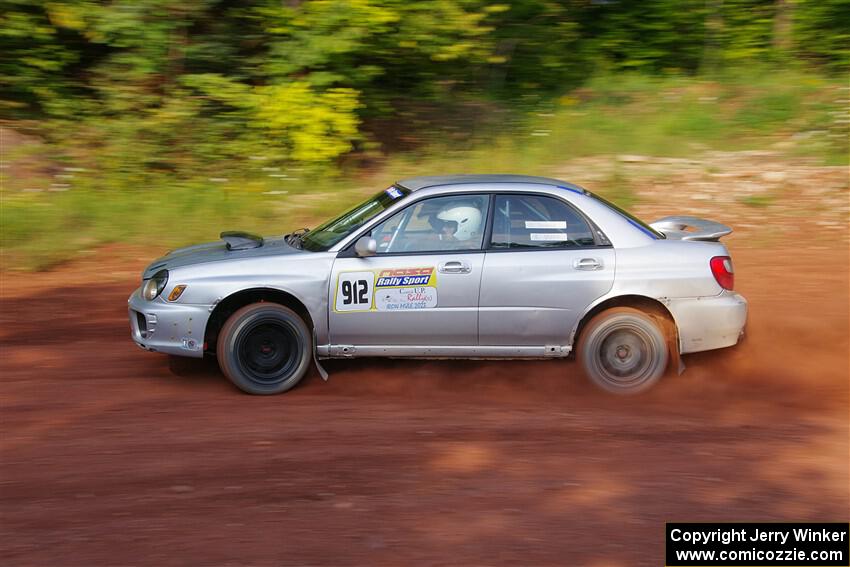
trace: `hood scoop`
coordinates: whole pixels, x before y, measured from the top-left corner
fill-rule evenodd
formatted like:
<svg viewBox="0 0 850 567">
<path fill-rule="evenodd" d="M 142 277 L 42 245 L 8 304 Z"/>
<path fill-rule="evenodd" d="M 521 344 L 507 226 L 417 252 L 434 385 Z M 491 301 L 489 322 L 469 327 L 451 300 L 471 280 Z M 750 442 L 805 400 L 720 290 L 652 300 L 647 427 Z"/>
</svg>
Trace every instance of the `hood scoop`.
<svg viewBox="0 0 850 567">
<path fill-rule="evenodd" d="M 263 237 L 240 231 L 227 231 L 221 233 L 220 237 L 226 244 L 228 250 L 246 250 L 261 247 L 264 242 Z"/>
</svg>

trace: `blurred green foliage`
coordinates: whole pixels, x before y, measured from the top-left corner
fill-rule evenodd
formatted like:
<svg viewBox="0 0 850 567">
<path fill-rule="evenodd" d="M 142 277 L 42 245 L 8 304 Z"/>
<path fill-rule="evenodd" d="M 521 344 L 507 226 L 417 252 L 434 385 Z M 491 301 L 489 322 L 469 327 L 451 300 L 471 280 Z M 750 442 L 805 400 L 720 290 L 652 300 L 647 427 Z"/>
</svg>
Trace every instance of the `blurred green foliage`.
<svg viewBox="0 0 850 567">
<path fill-rule="evenodd" d="M 570 94 L 542 103 L 519 124 L 485 132 L 462 144 L 446 137 L 416 151 L 394 153 L 378 168 L 347 168 L 344 177 L 313 171 L 299 163 L 275 166 L 269 160 L 245 159 L 233 177 L 214 177 L 214 162 L 196 172 L 192 178 L 169 175 L 139 177 L 128 172 L 108 172 L 70 167 L 51 175 L 10 177 L 8 169 L 0 172 L 11 190 L 5 192 L 0 211 L 0 230 L 7 266 L 43 268 L 65 259 L 77 251 L 112 242 L 130 242 L 153 247 L 154 251 L 214 239 L 222 229 L 241 229 L 263 234 L 278 234 L 303 226 L 313 226 L 399 179 L 417 175 L 454 172 L 475 173 L 509 172 L 569 178 L 570 159 L 592 156 L 612 162 L 610 175 L 588 187 L 627 207 L 636 204 L 631 179 L 617 164 L 617 155 L 689 157 L 707 150 L 762 150 L 797 139 L 783 152 L 816 156 L 827 163 L 846 164 L 848 152 L 847 125 L 835 117 L 846 116 L 844 82 L 802 73 L 749 72 L 711 80 L 681 76 L 654 77 L 638 72 L 596 77 Z M 31 156 L 21 149 L 10 157 L 24 164 Z M 756 198 L 742 203 L 756 208 L 770 203 Z M 36 156 L 48 150 L 32 145 Z M 761 108 L 777 100 L 778 109 Z M 777 123 L 794 112 L 788 123 Z"/>
<path fill-rule="evenodd" d="M 358 183 L 382 160 L 394 178 L 420 173 L 513 171 L 545 175 L 571 157 L 622 152 L 680 156 L 701 148 L 755 148 L 776 142 L 775 135 L 802 136 L 793 151 L 843 164 L 847 159 L 846 75 L 850 67 L 850 0 L 359 0 L 101 0 L 0 0 L 0 124 L 2 128 L 2 245 L 31 265 L 46 265 L 71 251 L 110 241 L 145 239 L 153 223 L 178 228 L 170 245 L 212 236 L 231 221 L 260 232 L 280 230 L 284 224 L 314 222 L 393 178 Z M 615 174 L 607 184 L 610 194 L 629 205 L 627 182 Z"/>
<path fill-rule="evenodd" d="M 142 177 L 157 172 L 191 176 L 199 168 L 218 169 L 252 156 L 284 162 L 327 164 L 354 149 L 367 151 L 378 143 L 403 146 L 421 126 L 460 131 L 474 127 L 492 106 L 520 111 L 581 85 L 600 70 L 691 73 L 714 72 L 727 66 L 807 60 L 829 71 L 845 72 L 850 66 L 850 8 L 847 0 L 523 0 L 508 2 L 477 0 L 254 0 L 246 3 L 229 0 L 114 0 L 3 0 L 0 28 L 2 111 L 4 119 L 29 120 L 36 133 L 60 147 L 64 156 L 100 170 L 115 170 Z M 465 114 L 471 121 L 453 124 L 450 117 Z"/>
</svg>

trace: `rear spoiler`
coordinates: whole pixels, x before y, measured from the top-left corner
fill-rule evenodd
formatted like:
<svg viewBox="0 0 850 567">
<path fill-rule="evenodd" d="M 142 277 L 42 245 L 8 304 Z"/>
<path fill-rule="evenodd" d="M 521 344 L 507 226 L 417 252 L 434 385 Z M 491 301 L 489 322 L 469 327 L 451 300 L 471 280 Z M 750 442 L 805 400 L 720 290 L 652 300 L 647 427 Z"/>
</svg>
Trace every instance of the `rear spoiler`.
<svg viewBox="0 0 850 567">
<path fill-rule="evenodd" d="M 731 227 L 712 221 L 690 216 L 668 216 L 649 224 L 652 228 L 664 234 L 668 239 L 681 240 L 712 241 L 716 241 L 732 232 Z"/>
</svg>

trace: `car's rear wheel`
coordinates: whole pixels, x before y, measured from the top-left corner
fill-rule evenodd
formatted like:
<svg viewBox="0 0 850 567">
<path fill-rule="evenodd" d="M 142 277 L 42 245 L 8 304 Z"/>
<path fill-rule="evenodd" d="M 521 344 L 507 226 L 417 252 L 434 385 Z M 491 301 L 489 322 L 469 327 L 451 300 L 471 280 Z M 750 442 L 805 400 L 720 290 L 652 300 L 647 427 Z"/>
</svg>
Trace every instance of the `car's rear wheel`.
<svg viewBox="0 0 850 567">
<path fill-rule="evenodd" d="M 309 369 L 312 344 L 310 331 L 301 317 L 289 308 L 274 303 L 255 303 L 242 308 L 230 316 L 220 331 L 217 346 L 217 356 L 220 368 L 231 382 L 246 393 L 261 395 L 277 394 L 289 390 L 299 382 Z"/>
<path fill-rule="evenodd" d="M 604 311 L 593 318 L 581 333 L 577 355 L 584 372 L 595 385 L 607 391 L 622 394 L 635 394 L 646 390 L 654 385 L 663 375 L 667 366 L 669 355 L 668 343 L 663 330 L 652 316 L 637 309 L 626 307 L 618 307 Z"/>
</svg>

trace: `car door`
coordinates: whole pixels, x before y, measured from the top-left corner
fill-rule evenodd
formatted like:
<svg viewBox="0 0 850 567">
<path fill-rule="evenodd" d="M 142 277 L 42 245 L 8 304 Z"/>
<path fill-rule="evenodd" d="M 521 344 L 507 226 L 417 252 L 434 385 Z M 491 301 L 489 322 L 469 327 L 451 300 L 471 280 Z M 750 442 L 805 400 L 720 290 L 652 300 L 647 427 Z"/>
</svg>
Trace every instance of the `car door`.
<svg viewBox="0 0 850 567">
<path fill-rule="evenodd" d="M 497 194 L 494 201 L 493 228 L 484 263 L 480 295 L 479 326 L 479 341 L 481 345 L 501 345 L 534 346 L 567 344 L 572 329 L 589 304 L 612 289 L 616 257 L 612 247 L 599 241 L 587 220 L 570 205 L 557 197 L 537 194 Z"/>
<path fill-rule="evenodd" d="M 358 257 L 344 250 L 334 262 L 329 293 L 329 324 L 331 343 L 335 345 L 388 345 L 445 346 L 476 345 L 478 336 L 478 300 L 484 256 L 483 239 L 490 196 L 482 194 L 452 195 L 418 200 L 367 232 L 378 242 L 375 256 Z"/>
</svg>

